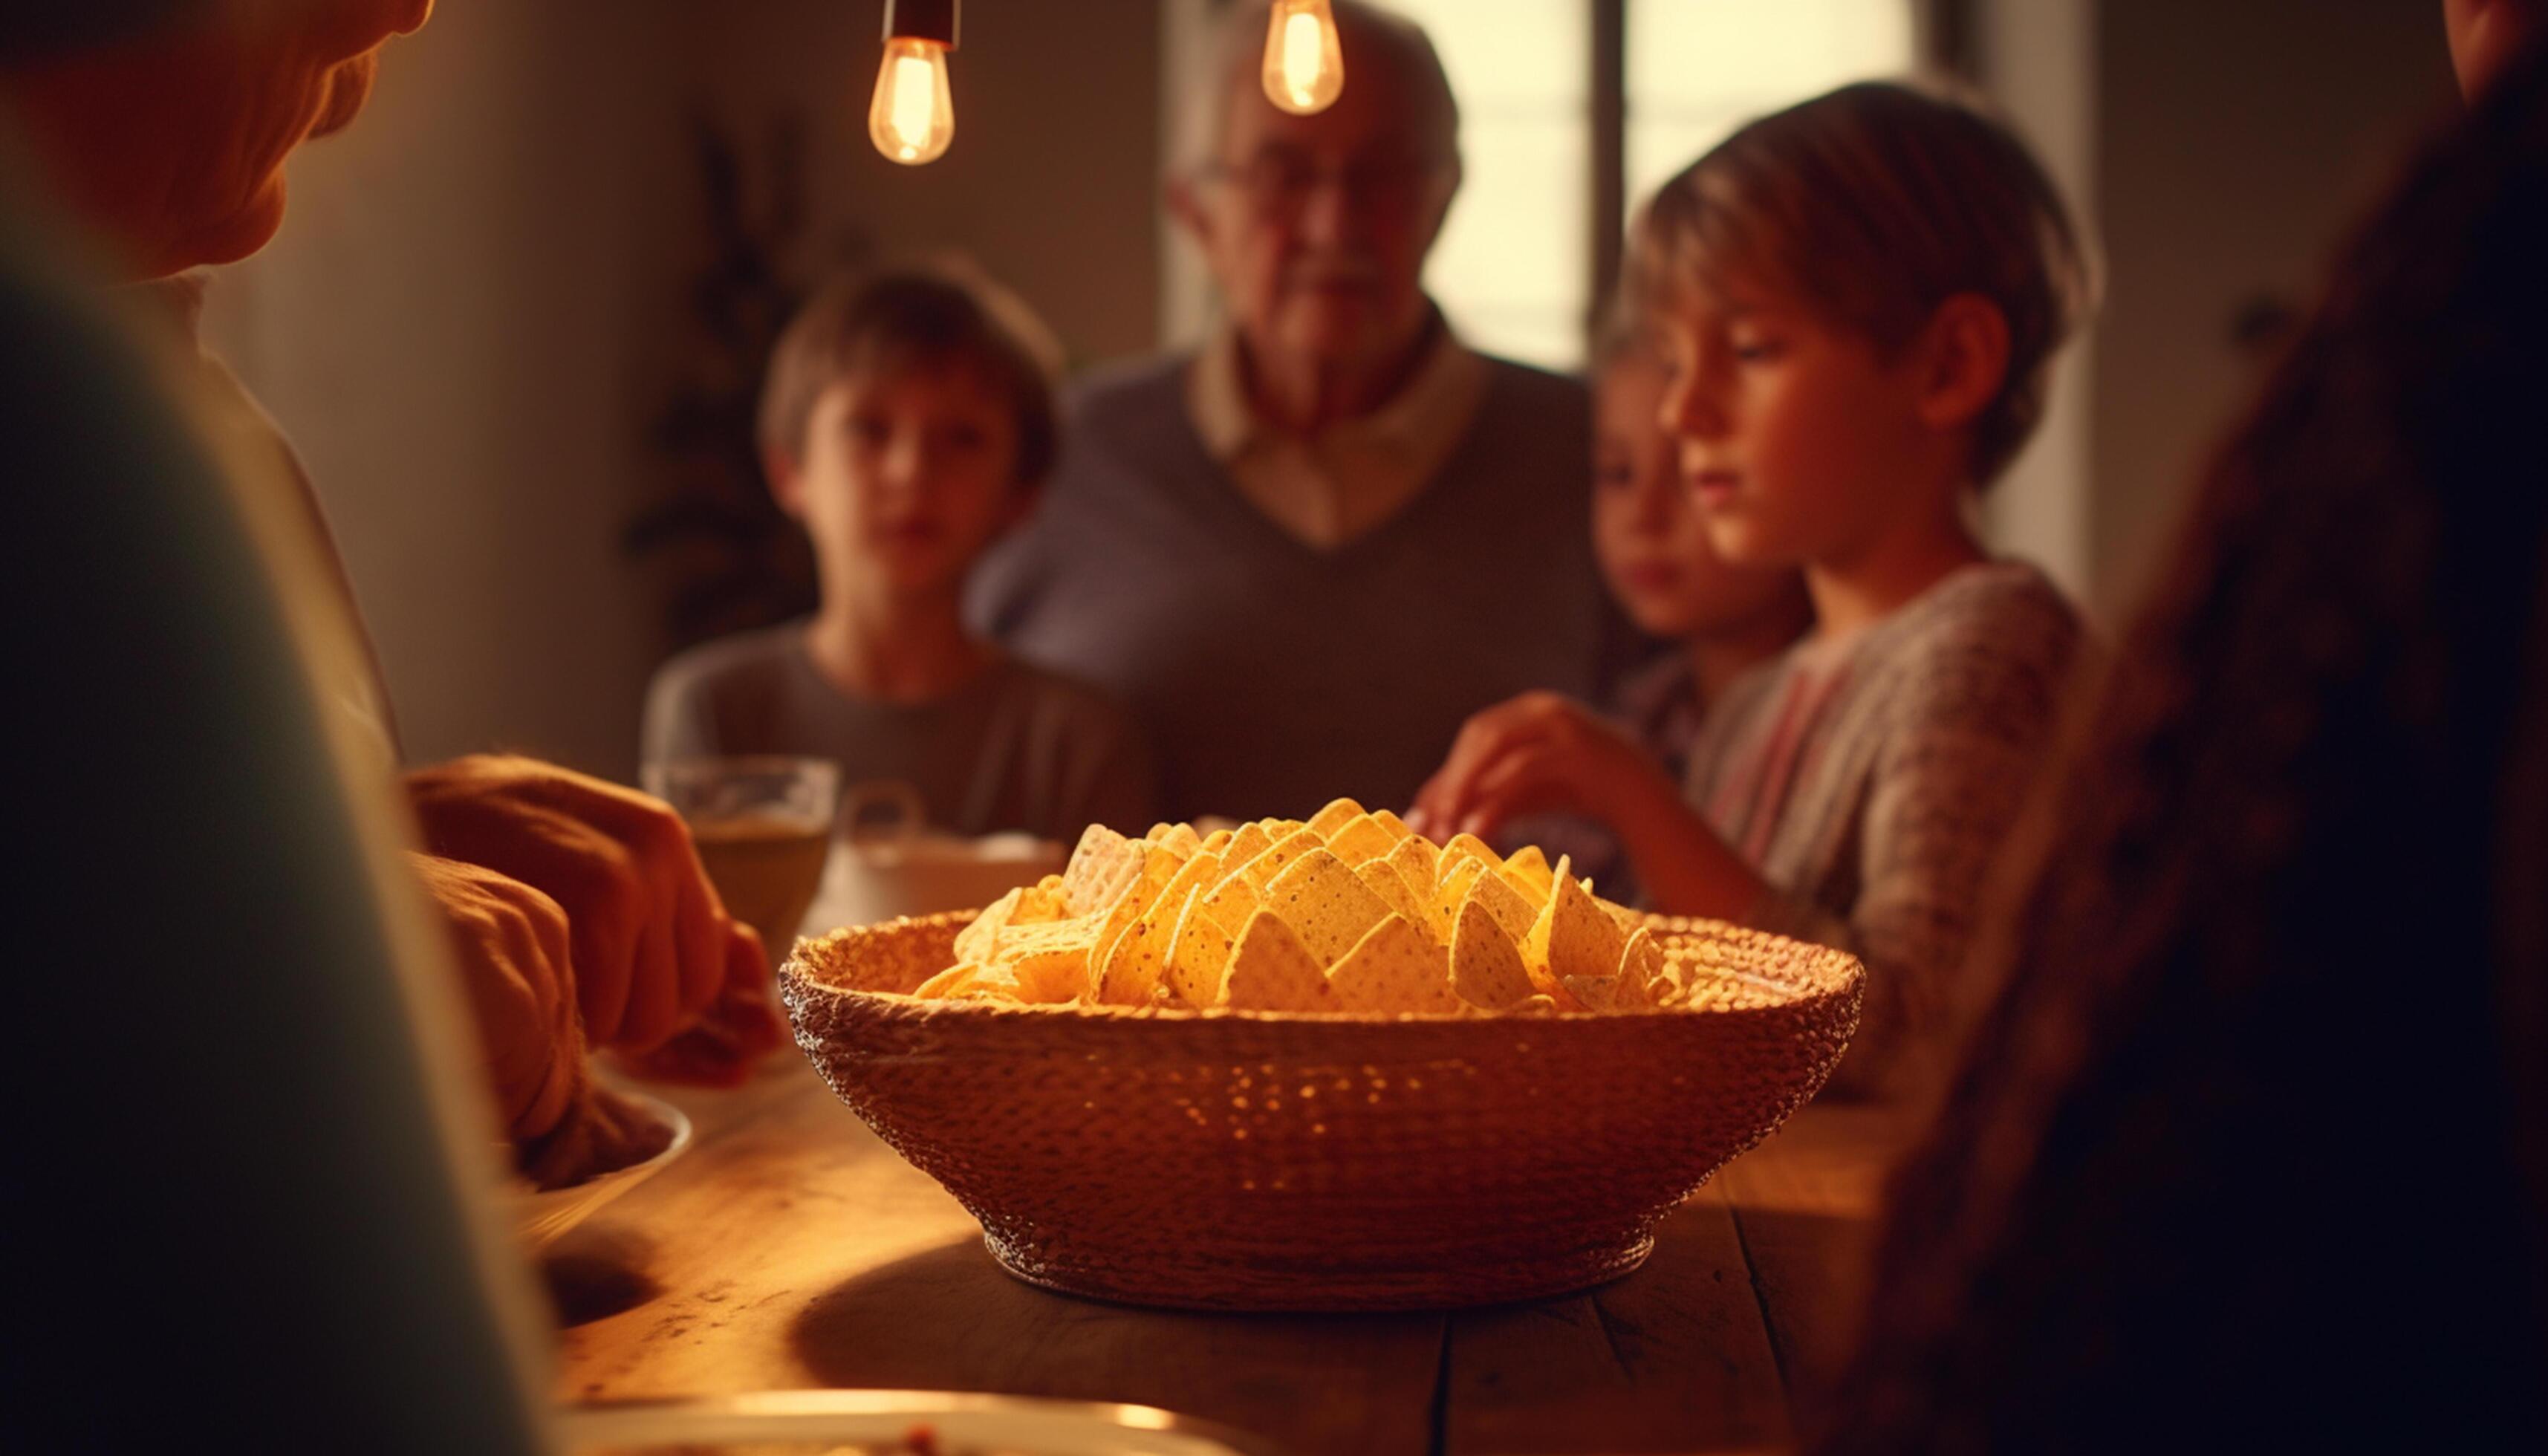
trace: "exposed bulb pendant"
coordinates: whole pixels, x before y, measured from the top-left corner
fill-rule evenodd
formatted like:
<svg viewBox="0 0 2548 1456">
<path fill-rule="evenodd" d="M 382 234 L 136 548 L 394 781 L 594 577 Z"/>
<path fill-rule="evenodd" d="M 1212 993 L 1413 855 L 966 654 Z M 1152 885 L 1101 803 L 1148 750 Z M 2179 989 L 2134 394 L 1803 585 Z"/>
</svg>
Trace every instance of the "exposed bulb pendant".
<svg viewBox="0 0 2548 1456">
<path fill-rule="evenodd" d="M 943 156 L 953 139 L 955 122 L 946 54 L 957 46 L 959 0 L 887 0 L 884 25 L 884 48 L 868 117 L 870 136 L 878 150 L 890 160 L 907 165 L 922 165 Z"/>
<path fill-rule="evenodd" d="M 1330 0 L 1273 0 L 1261 78 L 1267 98 L 1278 108 L 1294 115 L 1316 115 L 1333 104 L 1344 87 L 1344 66 Z"/>
</svg>

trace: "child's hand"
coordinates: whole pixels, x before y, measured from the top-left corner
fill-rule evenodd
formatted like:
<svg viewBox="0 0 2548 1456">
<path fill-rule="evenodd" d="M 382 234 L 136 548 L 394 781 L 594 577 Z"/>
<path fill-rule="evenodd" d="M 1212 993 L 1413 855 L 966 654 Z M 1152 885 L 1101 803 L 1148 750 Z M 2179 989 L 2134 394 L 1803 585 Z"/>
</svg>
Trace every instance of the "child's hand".
<svg viewBox="0 0 2548 1456">
<path fill-rule="evenodd" d="M 1640 799 L 1677 799 L 1678 790 L 1663 771 L 1626 733 L 1573 700 L 1550 692 L 1526 693 L 1473 716 L 1463 727 L 1443 767 L 1420 789 L 1407 819 L 1411 827 L 1439 841 L 1463 831 L 1488 840 L 1508 820 L 1527 813 L 1565 810 L 1614 825 Z"/>
<path fill-rule="evenodd" d="M 406 782 L 430 853 L 495 870 L 543 892 L 564 910 L 574 971 L 572 978 L 586 1036 L 595 1047 L 648 1051 L 693 1026 L 727 991 L 738 929 L 708 883 L 685 825 L 668 805 L 630 789 L 531 760 L 506 756 L 475 756 L 411 773 Z"/>
</svg>

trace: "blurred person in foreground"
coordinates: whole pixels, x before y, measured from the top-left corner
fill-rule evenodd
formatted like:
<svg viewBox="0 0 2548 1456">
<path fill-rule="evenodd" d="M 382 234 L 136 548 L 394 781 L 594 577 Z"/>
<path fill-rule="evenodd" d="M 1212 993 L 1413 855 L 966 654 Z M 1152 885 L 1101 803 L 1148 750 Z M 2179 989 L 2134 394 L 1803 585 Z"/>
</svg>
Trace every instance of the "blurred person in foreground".
<svg viewBox="0 0 2548 1456">
<path fill-rule="evenodd" d="M 0 78 L 0 112 L 19 135 L 31 178 L 82 230 L 105 281 L 127 285 L 120 296 L 234 479 L 267 554 L 317 558 L 329 585 L 321 630 L 345 640 L 321 685 L 329 708 L 360 732 L 380 773 L 396 773 L 396 743 L 386 694 L 316 498 L 281 432 L 195 336 L 205 267 L 234 261 L 261 248 L 283 221 L 286 158 L 299 143 L 349 125 L 368 97 L 384 44 L 424 24 L 431 0 L 203 0 L 170 8 L 146 34 L 22 60 Z M 451 941 L 483 1042 L 500 1112 L 523 1172 L 542 1187 L 562 1184 L 656 1152 L 670 1133 L 590 1078 L 587 1047 L 625 1050 L 642 1070 L 695 1081 L 734 1081 L 780 1037 L 754 934 L 726 917 L 676 814 L 639 794 L 528 759 L 486 755 L 410 773 L 407 798 L 422 837 L 411 864 Z"/>
<path fill-rule="evenodd" d="M 2548 35 L 2537 3 L 2453 4 L 2445 8 L 2472 113 L 2425 147 L 2341 252 L 2320 306 L 2204 477 L 2167 576 L 2138 617 L 2057 799 L 2023 838 L 2036 870 L 1986 964 L 2007 969 L 1934 1127 L 1894 1183 L 1860 1348 L 1820 1451 L 2548 1450 L 2548 507 L 2535 415 L 2548 391 Z"/>
<path fill-rule="evenodd" d="M 13 1111 L 0 1206 L 20 1333 L 0 1371 L 11 1449 L 139 1451 L 222 1443 L 274 1452 L 511 1453 L 544 1450 L 548 1334 L 494 1201 L 500 1151 L 459 976 L 404 846 L 411 832 L 378 733 L 339 699 L 369 672 L 336 576 L 263 455 L 201 395 L 189 361 L 117 317 L 96 272 L 69 255 L 16 117 L 20 83 L 202 40 L 222 12 L 144 0 L 0 10 L 0 493 L 10 516 L 0 542 L 0 676 L 11 684 L 0 749 L 13 779 L 0 915 L 10 934 L 12 1050 L 0 1060 L 0 1096 Z M 361 54 L 392 27 L 324 46 Z M 140 147 L 147 132 L 107 128 L 96 138 Z M 206 176 L 191 160 L 168 181 Z"/>
<path fill-rule="evenodd" d="M 1457 105 L 1432 45 L 1416 25 L 1374 6 L 1339 0 L 1333 9 L 1354 78 L 1329 110 L 1304 118 L 1275 109 L 1260 86 L 1265 3 L 1231 5 L 1198 73 L 1166 189 L 1170 216 L 1206 258 L 1228 321 L 1204 348 L 1100 374 L 1079 389 L 1060 463 L 1037 516 L 985 560 L 971 595 L 974 620 L 1022 657 L 1106 688 L 1134 709 L 1160 754 L 1166 818 L 1307 816 L 1336 796 L 1405 804 L 1469 712 L 1534 686 L 1589 695 L 1619 643 L 1582 525 L 1588 505 L 1589 404 L 1582 384 L 1474 351 L 1421 289 L 1421 273 L 1461 179 Z"/>
</svg>

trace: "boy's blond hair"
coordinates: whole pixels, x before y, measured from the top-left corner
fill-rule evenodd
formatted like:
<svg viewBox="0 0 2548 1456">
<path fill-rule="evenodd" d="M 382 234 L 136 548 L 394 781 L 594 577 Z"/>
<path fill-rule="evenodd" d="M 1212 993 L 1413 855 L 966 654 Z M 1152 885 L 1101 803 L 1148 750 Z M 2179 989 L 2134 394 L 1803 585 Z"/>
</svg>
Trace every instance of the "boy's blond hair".
<svg viewBox="0 0 2548 1456">
<path fill-rule="evenodd" d="M 1950 297 L 1970 293 L 1991 301 L 2008 322 L 2011 355 L 2001 393 L 1974 422 L 1970 469 L 1975 485 L 1987 486 L 2004 471 L 2042 422 L 2052 358 L 2093 307 L 2093 267 L 2067 209 L 2044 169 L 2013 133 L 1970 106 L 1895 83 L 1862 82 L 1750 123 L 1663 186 L 1638 221 L 1629 280 L 1642 313 L 1687 295 L 1721 299 L 1746 284 L 1790 296 L 1889 351 L 1907 344 Z"/>
<path fill-rule="evenodd" d="M 1039 486 L 1053 469 L 1060 439 L 1055 395 L 1062 357 L 1047 328 L 1019 298 L 974 270 L 952 263 L 837 278 L 818 292 L 790 321 L 774 347 L 762 395 L 757 431 L 764 451 L 800 464 L 814 406 L 827 389 L 855 372 L 973 368 L 1009 398 L 1017 444 L 1016 481 L 1023 487 Z"/>
</svg>

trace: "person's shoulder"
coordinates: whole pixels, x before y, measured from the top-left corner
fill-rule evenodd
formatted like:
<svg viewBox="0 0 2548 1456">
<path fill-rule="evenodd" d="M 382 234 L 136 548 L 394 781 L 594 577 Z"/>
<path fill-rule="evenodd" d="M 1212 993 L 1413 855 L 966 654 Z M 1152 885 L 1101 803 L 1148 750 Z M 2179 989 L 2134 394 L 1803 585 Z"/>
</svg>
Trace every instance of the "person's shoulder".
<svg viewBox="0 0 2548 1456">
<path fill-rule="evenodd" d="M 1894 681 L 1887 697 L 1904 718 L 1998 718 L 2014 714 L 2031 722 L 2046 713 L 2066 689 L 2088 637 L 2084 616 L 2065 592 L 2037 568 L 2021 562 L 1993 562 L 1962 569 L 1905 609 L 1882 645 L 1884 667 Z"/>
<path fill-rule="evenodd" d="M 2039 643 L 2057 644 L 2065 651 L 2085 633 L 2085 617 L 2067 593 L 2036 565 L 2007 559 L 1978 564 L 1953 574 L 1905 610 L 1906 626 L 1916 635 L 1942 646 L 1975 651 Z"/>
</svg>

